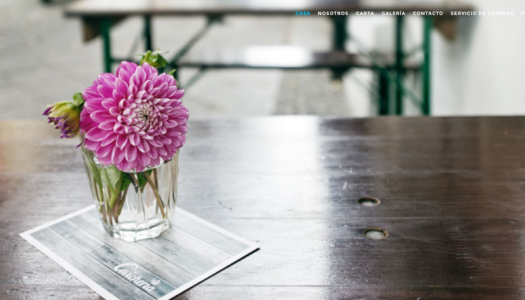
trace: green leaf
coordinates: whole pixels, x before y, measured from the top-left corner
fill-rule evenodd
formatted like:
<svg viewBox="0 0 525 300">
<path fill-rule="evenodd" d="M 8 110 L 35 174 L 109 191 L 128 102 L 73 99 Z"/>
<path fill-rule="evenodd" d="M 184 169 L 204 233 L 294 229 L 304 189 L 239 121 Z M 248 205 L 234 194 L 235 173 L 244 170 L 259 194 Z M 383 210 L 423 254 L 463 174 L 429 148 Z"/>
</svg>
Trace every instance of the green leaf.
<svg viewBox="0 0 525 300">
<path fill-rule="evenodd" d="M 85 101 L 83 97 L 81 92 L 78 92 L 73 95 L 73 98 L 75 105 L 79 106 L 83 105 Z"/>
<path fill-rule="evenodd" d="M 99 187 L 102 187 L 102 183 L 100 171 L 98 167 L 96 165 L 93 159 L 93 155 L 92 152 L 87 152 L 86 150 L 85 154 L 87 157 L 86 161 L 88 162 L 87 164 L 96 183 Z"/>
<path fill-rule="evenodd" d="M 122 192 L 126 190 L 132 182 L 131 178 L 129 177 L 133 175 L 131 175 L 128 173 L 123 176 L 121 185 L 120 190 L 120 192 Z"/>
<path fill-rule="evenodd" d="M 157 68 L 161 67 L 165 67 L 168 63 L 168 62 L 162 55 L 158 54 L 154 54 L 150 56 L 152 62 L 154 62 Z"/>
<path fill-rule="evenodd" d="M 124 173 L 116 168 L 113 164 L 107 168 L 103 169 L 102 175 L 102 179 L 108 186 L 111 191 L 111 196 L 109 202 L 110 209 L 114 206 L 118 197 L 118 195 L 121 191 L 122 182 L 124 177 L 126 177 Z"/>
<path fill-rule="evenodd" d="M 139 66 L 143 66 L 142 65 L 148 58 L 151 54 L 151 51 L 147 51 L 146 53 L 142 54 L 142 57 L 140 61 Z"/>
<path fill-rule="evenodd" d="M 140 173 L 139 176 L 139 184 L 140 188 L 142 188 L 147 184 L 147 180 L 143 173 Z M 148 172 L 148 175 L 151 174 L 151 170 L 146 172 Z"/>
<path fill-rule="evenodd" d="M 141 65 L 145 62 L 146 62 L 151 66 L 158 69 L 160 68 L 164 68 L 168 63 L 168 61 L 160 54 L 163 52 L 157 51 L 147 51 L 142 57 L 140 61 L 140 65 Z"/>
<path fill-rule="evenodd" d="M 138 176 L 139 187 L 142 189 L 146 184 L 147 182 L 147 180 L 143 173 L 145 172 L 142 172 L 137 174 Z M 148 175 L 152 175 L 151 174 L 153 170 L 150 170 L 146 171 Z"/>
<path fill-rule="evenodd" d="M 113 165 L 109 166 L 109 167 L 102 169 L 102 180 L 110 187 L 112 191 L 115 191 L 117 186 L 121 180 L 123 176 L 123 172 L 119 170 Z"/>
</svg>

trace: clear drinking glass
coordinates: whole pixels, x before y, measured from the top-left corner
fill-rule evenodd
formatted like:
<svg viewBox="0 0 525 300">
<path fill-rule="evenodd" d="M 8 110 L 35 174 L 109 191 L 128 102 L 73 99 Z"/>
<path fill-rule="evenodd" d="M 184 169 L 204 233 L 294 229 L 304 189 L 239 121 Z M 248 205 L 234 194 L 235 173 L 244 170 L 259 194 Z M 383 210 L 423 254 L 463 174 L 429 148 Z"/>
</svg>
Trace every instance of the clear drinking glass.
<svg viewBox="0 0 525 300">
<path fill-rule="evenodd" d="M 156 237 L 169 227 L 174 215 L 177 193 L 178 163 L 178 150 L 171 161 L 162 161 L 159 165 L 147 169 L 142 172 L 122 172 L 113 165 L 101 165 L 92 152 L 82 147 L 83 157 L 87 175 L 96 207 L 105 230 L 111 236 L 129 242 Z"/>
</svg>

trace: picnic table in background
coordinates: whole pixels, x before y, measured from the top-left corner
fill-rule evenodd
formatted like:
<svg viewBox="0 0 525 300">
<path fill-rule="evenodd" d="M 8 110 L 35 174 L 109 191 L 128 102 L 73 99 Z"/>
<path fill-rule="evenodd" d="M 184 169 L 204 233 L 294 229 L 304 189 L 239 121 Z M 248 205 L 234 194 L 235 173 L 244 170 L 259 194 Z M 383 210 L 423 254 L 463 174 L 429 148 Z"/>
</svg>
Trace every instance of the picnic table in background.
<svg viewBox="0 0 525 300">
<path fill-rule="evenodd" d="M 431 104 L 431 32 L 433 27 L 438 28 L 449 40 L 454 38 L 456 17 L 451 15 L 451 11 L 470 11 L 474 8 L 470 5 L 456 2 L 430 3 L 397 3 L 393 1 L 319 0 L 284 1 L 278 0 L 206 0 L 194 1 L 176 0 L 172 1 L 158 0 L 80 0 L 68 6 L 65 11 L 65 16 L 81 18 L 83 25 L 83 35 L 85 42 L 101 34 L 103 40 L 104 70 L 111 73 L 113 64 L 125 60 L 135 60 L 135 57 L 114 57 L 111 53 L 111 26 L 130 16 L 142 16 L 144 20 L 143 38 L 145 50 L 154 50 L 152 16 L 204 16 L 208 20 L 204 28 L 197 32 L 170 60 L 169 68 L 194 67 L 201 69 L 188 82 L 182 84 L 186 89 L 200 78 L 205 70 L 221 68 L 326 69 L 330 69 L 334 79 L 341 80 L 344 74 L 354 68 L 364 68 L 373 70 L 377 75 L 377 87 L 371 89 L 373 102 L 379 115 L 397 114 L 404 115 L 404 102 L 409 101 L 419 109 L 423 115 L 429 115 Z M 289 46 L 248 47 L 243 49 L 219 49 L 215 52 L 189 52 L 194 44 L 201 39 L 213 24 L 220 23 L 223 17 L 228 15 L 279 16 L 291 16 L 307 11 L 314 17 L 329 17 L 333 25 L 332 51 L 320 53 L 306 49 Z M 347 30 L 348 18 L 359 12 L 398 12 L 403 10 L 408 16 L 415 11 L 443 11 L 443 16 L 424 16 L 423 43 L 420 48 L 407 50 L 403 46 L 403 31 L 405 15 L 395 16 L 395 53 L 377 53 L 363 47 L 356 53 L 350 53 L 344 48 L 348 40 L 357 40 Z M 406 86 L 404 79 L 409 71 L 421 76 L 421 95 Z M 423 60 L 419 62 L 412 59 L 417 52 L 423 52 Z M 348 15 L 338 15 L 337 12 L 348 12 Z M 319 12 L 329 14 L 319 16 Z"/>
</svg>

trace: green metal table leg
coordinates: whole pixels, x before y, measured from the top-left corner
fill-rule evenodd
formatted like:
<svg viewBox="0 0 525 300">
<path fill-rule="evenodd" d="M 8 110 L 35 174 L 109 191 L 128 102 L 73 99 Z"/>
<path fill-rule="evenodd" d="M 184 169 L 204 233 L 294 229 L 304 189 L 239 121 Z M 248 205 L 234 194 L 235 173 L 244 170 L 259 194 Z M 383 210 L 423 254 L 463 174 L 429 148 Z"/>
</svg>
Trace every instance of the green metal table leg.
<svg viewBox="0 0 525 300">
<path fill-rule="evenodd" d="M 347 17 L 345 16 L 334 16 L 330 19 L 332 19 L 333 25 L 333 37 L 332 46 L 333 50 L 339 50 L 344 51 L 345 49 L 346 40 L 347 36 Z"/>
<path fill-rule="evenodd" d="M 348 34 L 347 33 L 347 28 L 348 16 L 332 16 L 331 18 L 333 25 L 332 49 L 338 51 L 345 51 L 345 47 Z M 336 69 L 332 69 L 332 75 L 333 79 L 338 80 L 342 80 L 344 73 Z"/>
<path fill-rule="evenodd" d="M 431 16 L 424 16 L 424 32 L 423 41 L 424 61 L 422 73 L 423 77 L 422 84 L 422 105 L 421 110 L 423 115 L 430 115 L 431 111 L 431 35 L 433 24 L 433 20 Z"/>
<path fill-rule="evenodd" d="M 389 115 L 390 111 L 390 79 L 386 76 L 384 72 L 379 71 L 378 74 L 379 74 L 378 91 L 379 96 L 378 103 L 378 115 Z"/>
<path fill-rule="evenodd" d="M 204 37 L 205 33 L 209 30 L 214 23 L 222 22 L 223 16 L 221 15 L 208 15 L 206 25 L 179 50 L 169 62 L 169 66 L 173 69 L 178 69 L 178 64 L 179 59 L 183 57 L 200 39 Z M 173 75 L 176 80 L 178 79 L 178 70 L 173 74 Z"/>
<path fill-rule="evenodd" d="M 103 47 L 104 65 L 104 72 L 109 73 L 113 72 L 112 71 L 112 67 L 111 46 L 110 33 L 111 25 L 111 21 L 109 18 L 105 18 L 102 20 L 101 33 Z"/>
<path fill-rule="evenodd" d="M 151 17 L 150 15 L 146 15 L 145 17 L 144 15 L 144 32 L 145 46 L 145 50 L 146 52 L 150 50 L 153 51 L 152 30 Z"/>
<path fill-rule="evenodd" d="M 402 83 L 404 82 L 404 66 L 403 62 L 404 58 L 403 41 L 403 32 L 404 16 L 396 16 L 396 25 L 395 48 L 396 49 L 395 66 L 397 79 L 395 101 L 395 111 L 397 115 L 403 115 L 403 98 L 404 92 Z"/>
</svg>

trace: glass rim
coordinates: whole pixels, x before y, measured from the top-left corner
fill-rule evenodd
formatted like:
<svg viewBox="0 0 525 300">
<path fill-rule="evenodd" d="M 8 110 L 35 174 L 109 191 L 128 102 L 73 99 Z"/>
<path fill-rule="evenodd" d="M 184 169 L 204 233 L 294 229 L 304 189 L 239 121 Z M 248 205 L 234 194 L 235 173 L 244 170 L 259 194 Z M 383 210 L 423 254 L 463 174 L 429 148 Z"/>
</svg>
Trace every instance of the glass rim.
<svg viewBox="0 0 525 300">
<path fill-rule="evenodd" d="M 174 154 L 171 160 L 167 161 L 166 161 L 161 158 L 160 157 L 161 162 L 158 164 L 154 166 L 148 167 L 143 170 L 139 172 L 135 171 L 123 171 L 117 168 L 120 171 L 124 173 L 135 174 L 141 173 L 147 171 L 153 170 L 159 168 L 164 165 L 170 163 L 172 163 L 178 156 L 180 149 L 180 147 Z M 81 149 L 84 154 L 91 153 L 93 158 L 93 162 L 97 168 L 105 169 L 113 166 L 117 167 L 114 164 L 106 165 L 99 162 L 94 151 L 89 150 L 85 148 L 84 144 L 83 143 L 80 147 Z M 91 159 L 90 157 L 86 157 L 86 155 L 82 155 L 84 159 Z"/>
</svg>

